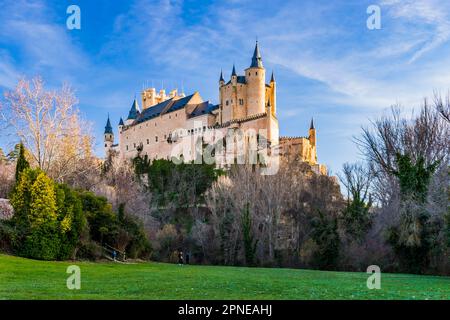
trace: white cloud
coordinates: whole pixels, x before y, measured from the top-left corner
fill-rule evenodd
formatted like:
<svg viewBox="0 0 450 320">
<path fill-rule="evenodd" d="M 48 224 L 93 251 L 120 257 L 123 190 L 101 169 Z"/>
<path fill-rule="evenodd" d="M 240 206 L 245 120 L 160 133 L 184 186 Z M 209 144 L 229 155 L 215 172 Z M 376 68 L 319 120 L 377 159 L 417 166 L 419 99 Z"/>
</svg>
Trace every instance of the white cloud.
<svg viewBox="0 0 450 320">
<path fill-rule="evenodd" d="M 388 8 L 388 12 L 393 19 L 397 19 L 411 23 L 408 26 L 410 34 L 418 31 L 416 29 L 425 29 L 426 39 L 422 39 L 422 43 L 413 54 L 409 61 L 411 64 L 428 52 L 446 43 L 450 40 L 449 4 L 442 1 L 428 0 L 406 0 L 402 1 L 394 0 L 385 0 L 380 3 Z"/>
<path fill-rule="evenodd" d="M 14 65 L 13 61 L 9 55 L 5 50 L 0 50 L 0 86 L 8 89 L 12 89 L 21 75 Z"/>
</svg>

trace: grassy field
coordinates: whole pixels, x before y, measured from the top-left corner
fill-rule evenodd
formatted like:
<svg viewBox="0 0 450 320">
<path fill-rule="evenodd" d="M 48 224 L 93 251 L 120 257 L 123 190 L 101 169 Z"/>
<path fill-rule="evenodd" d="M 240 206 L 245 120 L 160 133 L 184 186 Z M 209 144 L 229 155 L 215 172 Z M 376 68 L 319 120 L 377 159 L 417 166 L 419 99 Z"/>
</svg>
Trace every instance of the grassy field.
<svg viewBox="0 0 450 320">
<path fill-rule="evenodd" d="M 370 290 L 366 288 L 367 273 L 336 272 L 330 272 L 306 270 L 203 266 L 182 266 L 158 263 L 121 264 L 117 263 L 63 262 L 47 262 L 31 260 L 15 257 L 0 255 L 0 299 L 450 299 L 450 277 L 421 276 L 401 274 L 382 274 L 381 290 Z M 66 286 L 66 267 L 76 263 L 81 269 L 81 290 L 69 290 Z"/>
</svg>

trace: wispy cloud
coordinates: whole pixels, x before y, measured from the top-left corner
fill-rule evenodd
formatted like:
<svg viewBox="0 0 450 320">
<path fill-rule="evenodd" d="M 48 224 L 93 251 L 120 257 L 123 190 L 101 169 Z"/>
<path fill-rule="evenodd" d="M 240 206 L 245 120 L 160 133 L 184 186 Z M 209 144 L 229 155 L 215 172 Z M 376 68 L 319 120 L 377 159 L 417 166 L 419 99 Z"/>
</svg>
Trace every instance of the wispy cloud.
<svg viewBox="0 0 450 320">
<path fill-rule="evenodd" d="M 37 74 L 45 72 L 47 77 L 53 77 L 53 79 L 59 79 L 63 78 L 72 82 L 77 82 L 76 72 L 88 68 L 88 58 L 78 47 L 69 36 L 65 28 L 65 24 L 59 24 L 52 22 L 53 19 L 51 7 L 41 0 L 29 1 L 17 0 L 19 1 L 7 1 L 2 7 L 0 14 L 0 20 L 2 24 L 2 28 L 0 28 L 0 39 L 1 43 L 6 44 L 14 49 L 22 57 L 20 63 L 23 69 L 26 69 L 27 74 Z"/>
<path fill-rule="evenodd" d="M 0 50 L 0 86 L 7 89 L 11 89 L 15 85 L 17 81 L 21 76 L 19 72 L 14 65 L 14 62 L 8 53 L 4 50 Z"/>
<path fill-rule="evenodd" d="M 411 64 L 428 52 L 446 43 L 450 40 L 450 13 L 449 11 L 450 7 L 448 2 L 431 0 L 385 0 L 380 3 L 387 8 L 390 16 L 394 19 L 398 19 L 403 23 L 408 22 L 408 32 L 417 34 L 421 39 L 421 44 L 413 54 L 409 61 Z"/>
</svg>

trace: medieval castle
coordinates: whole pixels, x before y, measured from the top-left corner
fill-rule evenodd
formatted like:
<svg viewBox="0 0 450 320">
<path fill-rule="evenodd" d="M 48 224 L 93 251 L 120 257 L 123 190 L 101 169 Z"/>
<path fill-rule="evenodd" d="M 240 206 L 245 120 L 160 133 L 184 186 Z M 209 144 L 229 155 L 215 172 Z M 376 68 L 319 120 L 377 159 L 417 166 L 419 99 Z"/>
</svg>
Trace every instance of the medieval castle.
<svg viewBox="0 0 450 320">
<path fill-rule="evenodd" d="M 243 131 L 250 130 L 257 132 L 263 130 L 269 151 L 274 152 L 282 156 L 289 155 L 297 155 L 301 161 L 309 163 L 315 172 L 325 174 L 326 167 L 317 163 L 316 132 L 312 119 L 308 137 L 279 137 L 279 125 L 277 117 L 276 83 L 273 73 L 268 84 L 266 82 L 266 74 L 257 42 L 254 51 L 250 66 L 246 69 L 244 75 L 237 75 L 234 65 L 232 70 L 231 79 L 226 82 L 221 71 L 219 82 L 219 104 L 214 104 L 203 100 L 198 92 L 186 96 L 174 89 L 167 94 L 163 88 L 158 93 L 154 87 L 143 90 L 141 94 L 142 111 L 135 98 L 125 121 L 121 118 L 118 127 L 119 138 L 118 144 L 114 144 L 114 136 L 109 116 L 104 133 L 104 141 L 105 155 L 113 151 L 123 159 L 132 159 L 139 153 L 146 155 L 151 159 L 156 159 L 160 158 L 171 159 L 175 145 L 180 142 L 182 137 L 191 137 L 201 136 L 210 129 L 221 132 L 224 136 L 231 131 L 239 129 Z M 194 158 L 190 150 L 187 155 L 183 154 L 186 161 Z"/>
</svg>

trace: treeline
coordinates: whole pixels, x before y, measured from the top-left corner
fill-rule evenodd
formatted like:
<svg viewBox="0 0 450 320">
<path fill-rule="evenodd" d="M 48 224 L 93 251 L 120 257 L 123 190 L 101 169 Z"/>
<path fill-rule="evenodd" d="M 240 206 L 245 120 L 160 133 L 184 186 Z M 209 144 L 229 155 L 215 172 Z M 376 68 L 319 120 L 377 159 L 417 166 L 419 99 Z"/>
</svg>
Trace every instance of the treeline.
<svg viewBox="0 0 450 320">
<path fill-rule="evenodd" d="M 143 257 L 148 258 L 151 252 L 150 244 L 147 239 L 141 222 L 135 217 L 125 213 L 125 206 L 121 205 L 118 212 L 114 212 L 106 198 L 97 196 L 93 193 L 85 190 L 75 190 L 65 184 L 56 183 L 41 169 L 31 169 L 28 162 L 25 158 L 25 149 L 20 143 L 20 153 L 16 163 L 15 175 L 17 180 L 9 196 L 10 201 L 14 209 L 14 214 L 11 220 L 0 221 L 0 242 L 4 251 L 30 258 L 46 260 L 89 259 L 103 258 L 103 246 L 108 245 L 125 252 L 129 258 Z"/>
</svg>

